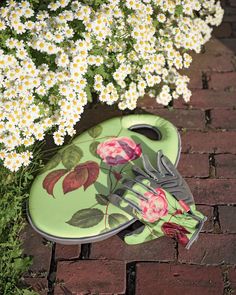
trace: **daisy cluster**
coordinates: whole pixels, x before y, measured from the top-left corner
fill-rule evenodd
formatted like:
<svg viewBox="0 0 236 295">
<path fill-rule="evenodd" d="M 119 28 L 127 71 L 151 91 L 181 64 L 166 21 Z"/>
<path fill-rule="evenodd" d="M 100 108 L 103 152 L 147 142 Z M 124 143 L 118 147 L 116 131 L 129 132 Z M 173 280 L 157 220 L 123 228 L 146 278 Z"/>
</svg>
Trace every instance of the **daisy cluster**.
<svg viewBox="0 0 236 295">
<path fill-rule="evenodd" d="M 155 98 L 157 102 L 167 106 L 171 100 L 182 96 L 187 102 L 192 94 L 187 86 L 189 81 L 188 77 L 181 74 L 180 70 L 190 66 L 192 59 L 188 51 L 200 52 L 202 45 L 210 39 L 212 27 L 221 23 L 223 14 L 219 1 L 215 0 L 108 0 L 104 1 L 96 0 L 73 1 L 69 0 L 48 1 L 48 5 L 41 7 L 33 1 L 19 1 L 9 0 L 0 9 L 0 161 L 12 171 L 16 171 L 22 166 L 28 165 L 32 158 L 31 148 L 35 141 L 43 139 L 49 130 L 53 130 L 54 141 L 58 146 L 63 144 L 65 135 L 75 135 L 74 125 L 79 121 L 85 106 L 91 99 L 92 94 L 96 94 L 99 100 L 110 105 L 117 103 L 120 109 L 135 109 L 138 98 L 146 93 Z"/>
</svg>

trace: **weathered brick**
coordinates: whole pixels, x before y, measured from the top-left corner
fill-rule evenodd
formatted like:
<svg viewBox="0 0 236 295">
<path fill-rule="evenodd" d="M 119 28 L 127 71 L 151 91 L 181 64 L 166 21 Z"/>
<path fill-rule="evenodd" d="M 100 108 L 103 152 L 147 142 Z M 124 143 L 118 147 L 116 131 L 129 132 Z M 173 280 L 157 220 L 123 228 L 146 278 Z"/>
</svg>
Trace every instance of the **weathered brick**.
<svg viewBox="0 0 236 295">
<path fill-rule="evenodd" d="M 162 105 L 156 102 L 156 99 L 151 97 L 147 95 L 146 95 L 143 97 L 139 98 L 139 99 L 137 104 L 138 108 L 144 109 L 148 108 L 151 109 L 155 109 L 153 108 L 157 109 L 164 108 L 164 105 Z"/>
<path fill-rule="evenodd" d="M 227 73 L 212 73 L 210 79 L 209 84 L 209 88 L 223 90 L 233 89 L 233 91 L 236 87 L 236 72 L 231 72 Z"/>
<path fill-rule="evenodd" d="M 230 284 L 230 287 L 235 293 L 236 289 L 236 268 L 233 268 L 229 270 L 228 275 L 229 280 Z"/>
<path fill-rule="evenodd" d="M 168 120 L 178 127 L 182 128 L 195 129 L 204 129 L 205 125 L 205 118 L 204 114 L 205 113 L 200 110 L 180 110 L 174 109 L 170 110 L 166 109 L 152 109 L 148 107 L 146 108 L 145 108 L 147 112 L 155 114 Z"/>
<path fill-rule="evenodd" d="M 219 128 L 231 130 L 229 129 L 236 129 L 236 110 L 212 110 L 211 113 L 211 126 L 215 128 Z"/>
<path fill-rule="evenodd" d="M 79 245 L 66 245 L 56 244 L 56 246 L 55 255 L 56 259 L 62 260 L 61 259 L 65 260 L 67 259 L 78 258 L 80 254 L 81 246 Z"/>
<path fill-rule="evenodd" d="M 212 232 L 213 230 L 213 207 L 209 206 L 201 205 L 197 205 L 197 210 L 198 210 L 206 217 L 207 217 L 206 223 L 205 221 L 202 231 L 203 232 Z"/>
<path fill-rule="evenodd" d="M 48 282 L 46 278 L 24 278 L 23 277 L 22 282 L 26 287 L 31 287 L 32 289 L 33 290 L 37 292 L 37 294 L 42 295 L 47 295 L 48 293 Z"/>
<path fill-rule="evenodd" d="M 190 178 L 186 180 L 190 187 L 194 197 L 197 204 L 215 205 L 220 204 L 218 205 L 229 204 L 236 204 L 236 197 L 235 199 L 236 191 L 236 179 L 194 179 Z"/>
<path fill-rule="evenodd" d="M 234 8 L 227 6 L 226 8 L 225 6 L 224 13 L 224 22 L 236 22 L 236 8 Z"/>
<path fill-rule="evenodd" d="M 92 109 L 86 109 L 82 116 L 80 121 L 76 124 L 76 130 L 80 131 L 80 132 L 88 129 L 96 124 L 97 124 L 108 119 L 122 115 L 122 112 L 118 109 L 117 105 L 109 106 L 105 104 L 95 104 Z"/>
<path fill-rule="evenodd" d="M 126 267 L 124 262 L 118 261 L 90 260 L 81 260 L 74 262 L 69 262 L 67 261 L 59 262 L 57 268 L 57 283 L 55 287 L 55 295 L 63 295 L 65 294 L 64 290 L 68 290 L 68 294 L 87 294 L 93 293 L 91 294 L 123 293 L 125 292 L 126 280 Z"/>
<path fill-rule="evenodd" d="M 229 0 L 230 6 L 235 7 L 236 7 L 236 1 L 234 0 Z"/>
<path fill-rule="evenodd" d="M 231 36 L 232 32 L 232 27 L 230 23 L 223 22 L 219 27 L 215 27 L 213 31 L 213 36 L 217 37 L 218 38 L 227 38 Z"/>
<path fill-rule="evenodd" d="M 236 168 L 236 155 L 226 154 L 220 154 L 222 155 L 217 155 L 215 156 L 216 164 L 216 176 L 222 178 L 236 178 L 236 171 L 235 166 Z"/>
<path fill-rule="evenodd" d="M 192 246 L 190 250 L 187 250 L 183 247 L 179 246 L 179 261 L 183 263 L 206 264 L 215 265 L 223 263 L 230 264 L 236 264 L 236 255 L 235 257 L 236 249 L 236 235 L 216 234 L 209 234 L 201 233 L 198 239 Z"/>
<path fill-rule="evenodd" d="M 226 233 L 236 233 L 236 207 L 232 206 L 219 206 L 218 208 L 221 230 Z"/>
<path fill-rule="evenodd" d="M 219 295 L 223 294 L 223 282 L 220 268 L 218 267 L 205 266 L 185 265 L 163 264 L 151 263 L 138 263 L 136 269 L 136 295 L 184 295 Z"/>
<path fill-rule="evenodd" d="M 204 51 L 209 55 L 226 55 L 228 54 L 232 56 L 235 52 L 236 54 L 236 40 L 232 38 L 228 39 L 222 39 L 220 40 L 213 37 L 204 45 Z"/>
<path fill-rule="evenodd" d="M 183 99 L 178 99 L 174 101 L 174 108 L 178 108 L 205 109 L 203 110 L 210 109 L 223 109 L 221 108 L 228 109 L 232 108 L 231 109 L 235 107 L 235 100 L 236 92 L 210 90 L 194 90 L 193 92 L 192 90 L 192 95 L 190 100 L 187 104 Z"/>
<path fill-rule="evenodd" d="M 236 153 L 236 131 L 211 131 L 205 132 L 193 131 L 189 130 L 191 131 L 181 132 L 182 152 L 190 152 L 211 153 Z"/>
<path fill-rule="evenodd" d="M 48 271 L 49 272 L 51 260 L 51 246 L 41 236 L 32 229 L 30 225 L 26 225 L 22 233 L 21 234 L 21 239 L 23 240 L 23 244 L 24 254 L 31 256 L 32 256 L 32 262 L 33 262 L 29 269 L 29 273 L 25 274 L 25 276 L 27 276 L 32 273 L 34 274 L 38 274 L 47 276 Z"/>
<path fill-rule="evenodd" d="M 175 242 L 171 239 L 164 237 L 145 243 L 137 245 L 128 245 L 123 242 L 118 236 L 114 236 L 106 240 L 96 243 L 92 244 L 90 258 L 95 259 L 104 259 L 133 261 L 137 260 L 140 261 L 173 261 L 175 258 Z"/>
<path fill-rule="evenodd" d="M 209 175 L 209 162 L 208 155 L 206 154 L 182 154 L 178 165 L 178 169 L 181 174 L 182 175 L 188 177 L 208 177 Z"/>
<path fill-rule="evenodd" d="M 236 37 L 236 23 L 232 23 L 232 32 L 233 30 L 232 35 L 234 37 Z"/>
<path fill-rule="evenodd" d="M 180 71 L 181 74 L 188 76 L 190 80 L 188 86 L 191 89 L 201 89 L 203 88 L 202 77 L 202 73 L 200 69 L 195 69 L 190 67 L 189 69 Z"/>
<path fill-rule="evenodd" d="M 221 55 L 217 54 L 213 55 L 214 54 L 208 54 L 208 52 L 204 52 L 206 53 L 196 54 L 192 54 L 193 60 L 192 64 L 191 65 L 188 70 L 188 71 L 196 73 L 201 72 L 199 73 L 206 72 L 229 72 L 234 70 L 233 60 L 233 56 L 228 54 L 226 55 Z M 194 87 L 197 88 L 202 88 L 202 86 L 200 87 Z M 186 73 L 188 77 L 188 72 L 186 72 Z"/>
</svg>

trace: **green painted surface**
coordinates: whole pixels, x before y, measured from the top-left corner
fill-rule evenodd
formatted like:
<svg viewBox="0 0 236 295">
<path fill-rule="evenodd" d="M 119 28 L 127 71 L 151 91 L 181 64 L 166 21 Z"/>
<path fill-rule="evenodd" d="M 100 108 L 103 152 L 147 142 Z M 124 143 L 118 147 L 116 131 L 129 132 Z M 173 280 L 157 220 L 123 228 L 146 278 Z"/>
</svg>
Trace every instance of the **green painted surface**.
<svg viewBox="0 0 236 295">
<path fill-rule="evenodd" d="M 62 148 L 59 152 L 46 166 L 51 169 L 40 173 L 36 178 L 31 189 L 29 201 L 29 212 L 31 220 L 35 227 L 46 234 L 61 238 L 80 238 L 96 236 L 102 233 L 109 233 L 133 219 L 133 217 L 106 201 L 106 196 L 121 184 L 117 181 L 112 171 L 118 172 L 123 171 L 128 174 L 132 175 L 131 168 L 132 164 L 141 165 L 141 158 L 138 158 L 131 162 L 125 164 L 109 167 L 96 153 L 96 149 L 98 144 L 112 138 L 128 137 L 136 143 L 141 145 L 142 153 L 150 156 L 151 161 L 155 160 L 156 153 L 160 148 L 166 156 L 174 163 L 175 163 L 179 155 L 179 139 L 177 130 L 171 123 L 159 117 L 147 114 L 148 115 L 131 115 L 108 120 L 86 131 L 74 139 L 73 143 Z M 93 161 L 99 165 L 99 174 L 95 183 L 91 184 L 84 191 L 84 185 L 80 187 L 63 194 L 63 182 L 67 176 L 74 168 L 74 166 L 81 165 L 88 161 Z M 152 140 L 143 135 L 127 129 L 136 124 L 147 124 L 157 127 L 160 131 L 162 135 L 161 141 Z M 64 175 L 55 183 L 52 196 L 43 186 L 46 177 L 48 177 L 47 188 L 49 191 L 51 183 L 48 174 L 54 172 L 60 169 Z M 82 167 L 79 171 L 83 170 L 80 177 L 86 177 L 95 171 L 89 165 L 87 170 Z"/>
</svg>

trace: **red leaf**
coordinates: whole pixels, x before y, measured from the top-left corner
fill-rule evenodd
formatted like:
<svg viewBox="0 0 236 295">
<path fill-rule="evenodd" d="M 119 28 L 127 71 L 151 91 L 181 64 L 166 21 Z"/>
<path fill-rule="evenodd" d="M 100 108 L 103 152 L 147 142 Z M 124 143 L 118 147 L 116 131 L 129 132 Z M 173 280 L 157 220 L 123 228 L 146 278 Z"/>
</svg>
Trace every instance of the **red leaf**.
<svg viewBox="0 0 236 295">
<path fill-rule="evenodd" d="M 82 169 L 87 169 L 88 173 L 88 176 L 86 181 L 83 185 L 85 190 L 97 180 L 99 173 L 99 166 L 96 162 L 92 161 L 87 161 L 87 162 L 77 165 L 74 170 L 76 171 L 80 171 Z"/>
<path fill-rule="evenodd" d="M 43 187 L 47 192 L 49 194 L 53 196 L 53 190 L 55 185 L 60 178 L 68 172 L 68 170 L 64 169 L 60 169 L 51 172 L 46 176 L 43 182 Z"/>
<path fill-rule="evenodd" d="M 63 190 L 64 194 L 65 194 L 79 188 L 85 184 L 88 178 L 88 171 L 86 168 L 82 168 L 82 169 L 75 170 L 71 172 L 64 178 L 63 183 Z"/>
</svg>

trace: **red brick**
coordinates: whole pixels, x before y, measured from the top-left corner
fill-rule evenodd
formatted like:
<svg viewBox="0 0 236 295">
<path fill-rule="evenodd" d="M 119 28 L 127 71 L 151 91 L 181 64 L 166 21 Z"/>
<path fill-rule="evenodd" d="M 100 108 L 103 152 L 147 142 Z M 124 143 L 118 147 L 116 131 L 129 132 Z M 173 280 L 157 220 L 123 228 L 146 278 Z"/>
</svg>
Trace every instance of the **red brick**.
<svg viewBox="0 0 236 295">
<path fill-rule="evenodd" d="M 216 173 L 217 177 L 224 178 L 236 178 L 236 168 L 235 170 L 236 164 L 236 155 L 226 154 L 220 154 L 222 155 L 217 155 L 215 156 L 216 164 Z"/>
<path fill-rule="evenodd" d="M 188 86 L 191 89 L 201 89 L 203 88 L 202 77 L 202 73 L 200 69 L 195 69 L 190 67 L 189 69 L 183 70 L 179 72 L 182 74 L 188 76 L 190 80 Z"/>
<path fill-rule="evenodd" d="M 189 78 L 190 80 L 188 86 L 191 89 L 201 89 L 203 88 L 202 77 L 202 72 L 199 70 L 195 70 L 197 71 L 191 70 L 190 69 L 185 73 Z"/>
<path fill-rule="evenodd" d="M 226 22 L 222 23 L 219 27 L 215 27 L 213 31 L 213 36 L 217 37 L 218 38 L 227 38 L 231 36 L 232 32 L 232 28 L 230 23 L 227 23 Z"/>
<path fill-rule="evenodd" d="M 211 38 L 204 46 L 205 52 L 209 55 L 226 55 L 228 54 L 232 56 L 235 52 L 236 54 L 236 40 L 232 38 L 228 39 L 222 39 L 220 40 L 215 38 Z"/>
<path fill-rule="evenodd" d="M 229 2 L 232 7 L 236 7 L 236 1 L 234 0 L 229 0 Z"/>
<path fill-rule="evenodd" d="M 236 88 L 236 72 L 230 72 L 228 73 L 213 73 L 211 76 L 209 83 L 209 88 L 223 90 L 231 88 Z"/>
<path fill-rule="evenodd" d="M 221 108 L 227 109 L 234 108 L 236 103 L 235 102 L 235 98 L 236 94 L 235 92 L 210 90 L 194 90 L 193 92 L 192 90 L 192 95 L 190 101 L 187 103 L 182 100 L 184 99 L 178 99 L 174 101 L 174 108 L 187 108 L 196 109 L 194 108 L 203 109 L 223 109 Z"/>
<path fill-rule="evenodd" d="M 115 293 L 124 293 L 126 284 L 126 268 L 125 263 L 120 261 L 88 260 L 82 260 L 74 262 L 59 262 L 57 268 L 57 284 L 55 287 L 55 295 L 64 295 L 65 288 L 70 292 L 74 294 L 79 294 L 90 293 L 94 294 Z"/>
<path fill-rule="evenodd" d="M 188 71 L 192 71 L 196 73 L 199 71 L 200 73 L 205 72 L 229 72 L 234 70 L 233 60 L 233 56 L 228 54 L 226 55 L 212 54 L 208 54 L 208 52 L 204 52 L 206 53 L 196 54 L 192 54 L 193 61 Z M 198 88 L 202 88 L 202 86 L 200 87 L 195 87 Z M 186 72 L 186 73 L 188 77 L 188 73 Z"/>
<path fill-rule="evenodd" d="M 205 266 L 185 265 L 161 264 L 153 263 L 138 263 L 136 273 L 136 295 L 200 295 L 219 295 L 223 294 L 223 282 L 220 268 L 218 267 Z"/>
<path fill-rule="evenodd" d="M 33 262 L 31 266 L 30 265 L 29 273 L 40 274 L 40 275 L 44 274 L 46 276 L 49 271 L 50 267 L 51 259 L 51 248 L 50 244 L 47 244 L 45 240 L 37 233 L 32 229 L 30 225 L 26 225 L 22 233 L 21 234 L 21 239 L 23 240 L 23 244 L 24 254 L 31 256 L 32 256 L 33 260 L 31 261 Z"/>
<path fill-rule="evenodd" d="M 236 131 L 216 131 L 218 132 L 212 131 L 205 132 L 193 131 L 187 131 L 185 132 L 181 132 L 182 152 L 190 152 L 213 153 L 236 153 Z"/>
<path fill-rule="evenodd" d="M 76 130 L 80 132 L 81 132 L 88 129 L 93 126 L 108 119 L 122 115 L 122 112 L 118 109 L 117 105 L 107 106 L 109 105 L 98 103 L 100 104 L 94 104 L 92 109 L 86 109 L 82 116 L 80 121 L 76 124 Z"/>
<path fill-rule="evenodd" d="M 171 239 L 164 237 L 145 243 L 138 245 L 127 245 L 117 236 L 113 236 L 113 237 L 103 241 L 96 243 L 92 244 L 91 252 L 90 257 L 92 259 L 102 259 L 117 260 L 136 261 L 134 260 L 143 261 L 173 261 L 175 258 L 175 242 Z"/>
<path fill-rule="evenodd" d="M 182 175 L 188 177 L 208 177 L 209 175 L 209 164 L 208 155 L 206 154 L 182 154 L 178 165 L 178 169 L 181 174 Z"/>
<path fill-rule="evenodd" d="M 230 284 L 230 287 L 235 293 L 236 289 L 236 268 L 233 268 L 229 270 L 228 275 L 229 280 Z"/>
<path fill-rule="evenodd" d="M 146 95 L 143 97 L 139 98 L 138 102 L 137 104 L 138 108 L 147 109 L 145 108 L 153 109 L 157 109 L 164 108 L 164 106 L 156 102 L 156 99 L 151 97 L 147 95 Z"/>
<path fill-rule="evenodd" d="M 212 232 L 213 230 L 213 207 L 202 205 L 197 205 L 197 210 L 199 210 L 203 215 L 207 217 L 206 223 L 205 221 L 202 231 L 203 232 Z"/>
<path fill-rule="evenodd" d="M 46 278 L 24 278 L 22 281 L 24 285 L 28 286 L 26 287 L 31 287 L 37 294 L 42 295 L 47 295 L 48 293 L 48 282 Z"/>
<path fill-rule="evenodd" d="M 235 199 L 236 191 L 236 179 L 194 179 L 189 178 L 187 181 L 190 187 L 194 197 L 197 204 L 215 205 L 232 204 L 236 204 L 236 197 Z"/>
<path fill-rule="evenodd" d="M 56 249 L 55 253 L 56 259 L 62 260 L 61 259 L 65 260 L 74 258 L 78 258 L 80 254 L 81 246 L 79 245 L 64 245 L 56 244 Z"/>
<path fill-rule="evenodd" d="M 221 230 L 226 233 L 236 233 L 236 207 L 232 206 L 219 206 L 218 209 L 220 222 Z"/>
<path fill-rule="evenodd" d="M 212 123 L 211 121 L 211 126 L 215 128 L 230 129 L 236 129 L 236 110 L 212 110 L 211 113 L 211 117 Z"/>
<path fill-rule="evenodd" d="M 214 265 L 223 263 L 230 264 L 236 264 L 236 235 L 216 234 L 209 234 L 201 233 L 198 239 L 192 246 L 190 250 L 186 250 L 184 247 L 180 246 L 179 249 L 179 261 L 182 263 L 207 264 Z"/>
<path fill-rule="evenodd" d="M 172 110 L 164 109 L 152 109 L 148 106 L 145 108 L 147 112 L 152 113 L 156 115 L 164 118 L 168 120 L 178 127 L 182 128 L 195 129 L 204 129 L 205 125 L 205 119 L 204 112 L 203 112 L 199 110 L 184 110 L 170 109 Z"/>
<path fill-rule="evenodd" d="M 236 22 L 236 8 L 228 7 L 227 6 L 224 10 L 224 22 Z"/>
<path fill-rule="evenodd" d="M 236 37 L 236 23 L 233 23 L 232 26 L 232 31 L 233 29 L 232 36 L 235 37 Z"/>
</svg>

